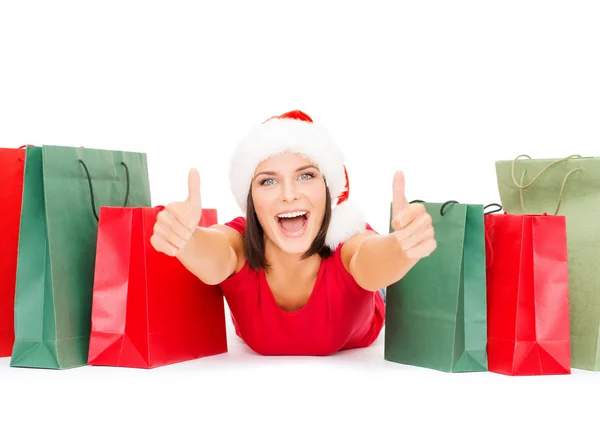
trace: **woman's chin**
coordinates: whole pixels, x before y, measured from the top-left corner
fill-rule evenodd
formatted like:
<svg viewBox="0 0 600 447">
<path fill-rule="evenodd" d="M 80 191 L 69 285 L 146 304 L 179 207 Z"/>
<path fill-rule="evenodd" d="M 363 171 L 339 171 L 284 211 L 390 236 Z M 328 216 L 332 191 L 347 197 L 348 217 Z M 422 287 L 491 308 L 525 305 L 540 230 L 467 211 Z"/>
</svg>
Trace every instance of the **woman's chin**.
<svg viewBox="0 0 600 447">
<path fill-rule="evenodd" d="M 291 239 L 284 237 L 278 237 L 277 244 L 282 251 L 286 253 L 295 254 L 302 254 L 306 252 L 310 247 L 312 241 L 305 237 L 293 239 Z"/>
<path fill-rule="evenodd" d="M 302 235 L 294 235 L 291 237 L 287 235 L 283 232 L 276 228 L 275 231 L 276 237 L 274 241 L 276 244 L 283 252 L 293 254 L 303 254 L 308 251 L 314 240 L 316 233 L 307 228 Z"/>
</svg>

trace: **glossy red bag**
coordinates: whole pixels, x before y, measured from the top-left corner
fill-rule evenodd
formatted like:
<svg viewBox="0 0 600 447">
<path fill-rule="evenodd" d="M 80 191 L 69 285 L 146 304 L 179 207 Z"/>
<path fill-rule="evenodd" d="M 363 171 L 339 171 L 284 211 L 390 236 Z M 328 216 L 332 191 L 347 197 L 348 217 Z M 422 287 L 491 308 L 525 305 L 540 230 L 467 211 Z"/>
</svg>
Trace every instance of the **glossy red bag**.
<svg viewBox="0 0 600 447">
<path fill-rule="evenodd" d="M 0 220 L 0 357 L 6 357 L 11 356 L 14 339 L 14 305 L 18 250 L 18 238 L 19 234 L 25 159 L 25 149 L 8 149 L 0 148 L 0 202 L 2 206 L 2 216 Z"/>
<path fill-rule="evenodd" d="M 164 207 L 146 208 L 130 208 L 102 207 L 99 222 L 92 308 L 91 329 L 88 363 L 92 365 L 151 368 L 223 353 L 227 352 L 224 299 L 218 286 L 206 285 L 184 267 L 177 258 L 157 252 L 150 243 L 154 225 L 158 214 Z M 205 209 L 199 226 L 208 226 L 217 223 L 216 210 Z"/>
<path fill-rule="evenodd" d="M 487 243 L 487 279 L 488 369 L 493 372 L 510 375 L 537 375 L 570 374 L 570 318 L 566 221 L 564 216 L 545 215 L 514 215 L 506 214 L 489 214 L 485 216 L 485 223 Z"/>
</svg>

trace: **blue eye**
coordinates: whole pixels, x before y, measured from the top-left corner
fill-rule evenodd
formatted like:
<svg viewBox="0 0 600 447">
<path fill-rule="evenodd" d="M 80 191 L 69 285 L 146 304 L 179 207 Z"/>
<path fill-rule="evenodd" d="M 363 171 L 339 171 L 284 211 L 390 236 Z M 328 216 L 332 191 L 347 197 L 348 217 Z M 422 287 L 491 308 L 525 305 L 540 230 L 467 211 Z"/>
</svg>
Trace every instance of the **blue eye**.
<svg viewBox="0 0 600 447">
<path fill-rule="evenodd" d="M 303 173 L 300 177 L 300 179 L 305 180 L 307 180 L 312 178 L 315 176 L 311 173 Z"/>
<path fill-rule="evenodd" d="M 262 180 L 260 183 L 260 185 L 264 185 L 268 186 L 274 184 L 275 180 L 271 178 L 267 178 L 269 179 Z"/>
</svg>

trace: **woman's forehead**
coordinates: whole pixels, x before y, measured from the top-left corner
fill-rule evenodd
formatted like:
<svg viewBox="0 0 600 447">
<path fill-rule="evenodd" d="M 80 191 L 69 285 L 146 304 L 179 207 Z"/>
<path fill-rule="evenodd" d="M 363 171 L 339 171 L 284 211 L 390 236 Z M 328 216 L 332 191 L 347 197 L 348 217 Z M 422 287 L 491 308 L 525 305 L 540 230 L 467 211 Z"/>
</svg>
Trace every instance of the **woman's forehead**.
<svg viewBox="0 0 600 447">
<path fill-rule="evenodd" d="M 304 166 L 311 165 L 318 168 L 316 164 L 306 156 L 302 154 L 288 152 L 284 152 L 270 157 L 263 161 L 256 167 L 255 172 L 266 171 L 293 171 Z"/>
</svg>

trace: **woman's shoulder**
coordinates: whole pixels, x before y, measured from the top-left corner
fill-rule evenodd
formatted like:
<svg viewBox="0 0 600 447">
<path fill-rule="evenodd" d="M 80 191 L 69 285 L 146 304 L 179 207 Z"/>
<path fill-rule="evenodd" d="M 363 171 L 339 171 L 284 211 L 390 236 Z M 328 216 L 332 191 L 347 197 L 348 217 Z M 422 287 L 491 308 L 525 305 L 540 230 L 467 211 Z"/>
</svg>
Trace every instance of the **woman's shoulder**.
<svg viewBox="0 0 600 447">
<path fill-rule="evenodd" d="M 237 263 L 235 273 L 240 271 L 245 262 L 243 238 L 246 226 L 246 222 L 245 218 L 240 216 L 233 219 L 222 224 L 218 224 L 211 226 L 211 229 L 219 232 L 224 235 L 233 251 L 234 251 L 237 258 Z"/>
<path fill-rule="evenodd" d="M 239 216 L 223 224 L 223 226 L 230 228 L 236 231 L 242 235 L 244 234 L 246 227 L 246 218 L 242 216 Z"/>
<path fill-rule="evenodd" d="M 379 233 L 370 225 L 366 222 L 365 227 L 362 231 L 356 233 L 343 243 L 339 245 L 337 249 L 341 252 L 341 257 L 345 266 L 348 270 L 351 259 L 358 249 L 364 240 L 370 236 L 379 235 Z"/>
</svg>

